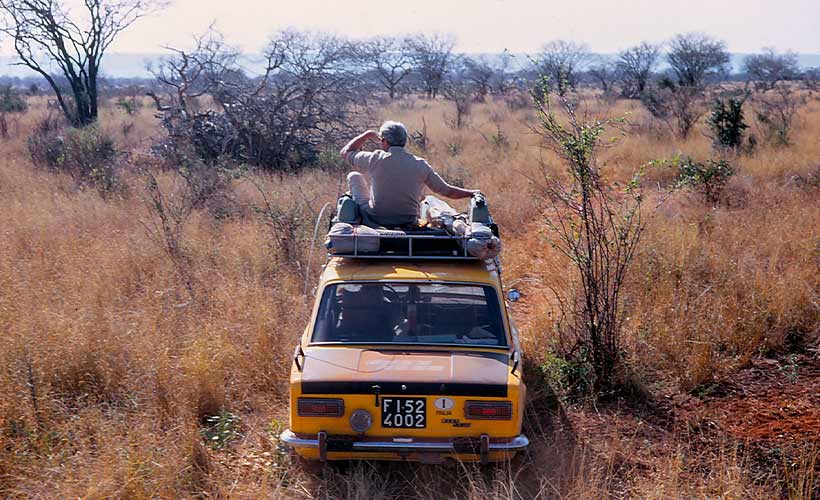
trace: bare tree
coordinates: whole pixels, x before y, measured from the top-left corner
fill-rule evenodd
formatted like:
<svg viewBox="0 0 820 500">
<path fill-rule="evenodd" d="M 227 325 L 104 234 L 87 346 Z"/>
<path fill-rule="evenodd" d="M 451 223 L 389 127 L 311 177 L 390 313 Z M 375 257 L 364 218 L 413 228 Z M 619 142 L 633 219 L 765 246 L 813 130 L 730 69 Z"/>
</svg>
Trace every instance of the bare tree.
<svg viewBox="0 0 820 500">
<path fill-rule="evenodd" d="M 466 119 L 471 111 L 471 106 L 475 90 L 475 86 L 468 76 L 469 72 L 466 65 L 459 63 L 452 72 L 448 74 L 442 86 L 441 91 L 443 96 L 454 104 L 456 113 L 455 117 L 451 121 L 453 128 L 462 128 L 466 123 Z"/>
<path fill-rule="evenodd" d="M 694 87 L 679 85 L 665 77 L 660 83 L 646 87 L 645 92 L 641 94 L 641 101 L 653 117 L 659 119 L 669 127 L 670 131 L 682 138 L 687 138 L 692 129 L 706 111 L 703 101 L 703 96 L 701 90 Z"/>
<path fill-rule="evenodd" d="M 191 111 L 189 107 L 194 100 L 215 90 L 218 84 L 225 81 L 229 72 L 235 71 L 238 52 L 226 46 L 221 34 L 211 27 L 202 35 L 195 38 L 194 48 L 188 50 L 166 47 L 173 55 L 161 58 L 157 66 L 149 64 L 147 68 L 162 86 L 169 91 L 172 105 L 181 111 L 187 113 Z M 158 96 L 148 93 L 156 100 Z"/>
<path fill-rule="evenodd" d="M 275 34 L 266 51 L 266 71 L 260 78 L 248 78 L 238 67 L 230 49 L 219 43 L 202 43 L 195 52 L 175 51 L 174 63 L 167 66 L 172 69 L 164 73 L 168 78 L 159 78 L 176 94 L 184 87 L 186 96 L 197 95 L 205 88 L 222 110 L 192 114 L 166 109 L 164 122 L 173 140 L 178 137 L 191 142 L 200 158 L 214 160 L 226 155 L 239 161 L 274 170 L 294 168 L 317 162 L 321 148 L 325 145 L 337 142 L 350 131 L 359 97 L 360 80 L 353 74 L 354 58 L 349 42 L 333 35 L 285 30 Z M 199 80 L 189 80 L 195 74 Z"/>
<path fill-rule="evenodd" d="M 660 52 L 660 48 L 656 45 L 646 42 L 642 42 L 621 52 L 618 55 L 616 64 L 623 79 L 623 93 L 625 97 L 636 98 L 643 94 L 646 89 L 655 67 L 657 63 Z"/>
<path fill-rule="evenodd" d="M 409 39 L 408 43 L 412 51 L 415 67 L 423 83 L 425 93 L 428 98 L 435 98 L 438 94 L 445 77 L 454 59 L 453 51 L 456 41 L 454 35 L 436 33 L 431 35 L 417 34 Z"/>
<path fill-rule="evenodd" d="M 540 75 L 549 78 L 551 88 L 555 90 L 560 96 L 564 96 L 568 90 L 575 88 L 577 73 L 585 63 L 589 62 L 591 57 L 588 47 L 584 44 L 562 40 L 554 40 L 544 45 L 536 60 L 536 68 Z"/>
<path fill-rule="evenodd" d="M 591 77 L 600 85 L 603 92 L 608 95 L 612 93 L 614 85 L 620 78 L 620 72 L 618 66 L 607 58 L 603 57 L 597 57 L 595 64 L 591 65 L 588 71 L 589 76 Z"/>
<path fill-rule="evenodd" d="M 515 74 L 510 70 L 513 60 L 513 56 L 506 47 L 503 52 L 497 56 L 496 62 L 494 65 L 495 74 L 493 78 L 494 91 L 499 94 L 506 94 L 510 89 L 514 87 L 514 80 Z"/>
<path fill-rule="evenodd" d="M 806 101 L 806 97 L 788 83 L 782 81 L 774 84 L 771 89 L 755 94 L 752 99 L 756 106 L 756 120 L 758 129 L 766 140 L 778 146 L 786 146 L 790 144 L 794 121 L 800 108 Z"/>
<path fill-rule="evenodd" d="M 475 99 L 480 102 L 483 102 L 491 91 L 493 80 L 497 73 L 496 68 L 485 55 L 473 57 L 465 57 L 463 61 L 463 77 L 469 81 L 475 89 Z"/>
<path fill-rule="evenodd" d="M 382 87 L 387 91 L 391 100 L 395 98 L 402 82 L 414 70 L 414 58 L 407 39 L 393 36 L 380 36 L 365 41 L 358 46 L 358 54 L 364 60 L 366 68 L 374 73 Z"/>
<path fill-rule="evenodd" d="M 743 70 L 756 89 L 763 92 L 774 89 L 777 84 L 782 81 L 797 80 L 800 76 L 800 71 L 796 54 L 792 52 L 781 54 L 776 53 L 772 48 L 764 48 L 762 53 L 750 55 L 745 58 L 743 64 Z"/>
<path fill-rule="evenodd" d="M 74 17 L 62 0 L 0 0 L 0 10 L 4 15 L 0 30 L 12 39 L 20 64 L 28 67 L 39 74 L 49 83 L 66 118 L 73 125 L 78 127 L 92 124 L 98 116 L 98 92 L 97 81 L 103 56 L 118 35 L 147 13 L 161 5 L 155 0 L 83 0 L 83 14 Z M 69 89 L 64 88 L 53 70 L 55 66 L 68 83 Z"/>
<path fill-rule="evenodd" d="M 811 67 L 802 72 L 801 77 L 804 86 L 808 89 L 813 91 L 817 90 L 818 84 L 819 79 L 820 81 L 820 67 Z"/>
<path fill-rule="evenodd" d="M 244 146 L 246 157 L 251 163 L 277 169 L 287 168 L 289 163 L 300 164 L 315 163 L 320 149 L 323 145 L 339 142 L 351 130 L 355 104 L 360 101 L 358 93 L 359 81 L 352 71 L 353 54 L 347 41 L 334 35 L 284 30 L 274 35 L 266 51 L 267 65 L 265 76 L 254 86 L 225 86 L 214 96 L 238 131 Z"/>
<path fill-rule="evenodd" d="M 701 88 L 709 78 L 721 76 L 727 73 L 730 57 L 724 41 L 719 40 L 702 33 L 695 32 L 676 35 L 669 44 L 669 50 L 666 56 L 670 66 L 677 79 L 679 85 L 686 87 Z"/>
</svg>

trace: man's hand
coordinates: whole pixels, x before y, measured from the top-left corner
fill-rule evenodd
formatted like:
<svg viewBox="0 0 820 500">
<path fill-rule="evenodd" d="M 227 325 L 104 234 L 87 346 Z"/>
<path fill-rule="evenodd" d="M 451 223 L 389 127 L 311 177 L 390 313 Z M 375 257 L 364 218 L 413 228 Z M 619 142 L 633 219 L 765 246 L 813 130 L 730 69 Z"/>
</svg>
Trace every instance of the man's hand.
<svg viewBox="0 0 820 500">
<path fill-rule="evenodd" d="M 449 186 L 449 194 L 445 195 L 450 198 L 455 199 L 471 198 L 473 196 L 477 194 L 481 194 L 480 190 L 468 189 L 461 188 L 454 186 Z"/>
</svg>

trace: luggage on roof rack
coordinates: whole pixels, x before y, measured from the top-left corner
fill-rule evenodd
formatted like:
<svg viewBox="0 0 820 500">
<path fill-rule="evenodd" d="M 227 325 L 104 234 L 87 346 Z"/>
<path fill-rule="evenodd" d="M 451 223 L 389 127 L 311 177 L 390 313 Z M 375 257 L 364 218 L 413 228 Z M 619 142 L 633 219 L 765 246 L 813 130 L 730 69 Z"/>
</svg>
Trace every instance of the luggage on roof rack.
<svg viewBox="0 0 820 500">
<path fill-rule="evenodd" d="M 501 247 L 497 226 L 493 223 L 483 196 L 477 195 L 471 201 L 469 215 L 456 212 L 453 208 L 432 195 L 423 200 L 421 210 L 422 218 L 420 227 L 392 229 L 371 227 L 361 224 L 357 217 L 358 209 L 352 199 L 345 195 L 340 200 L 325 244 L 330 255 L 342 257 L 388 259 L 493 259 L 500 253 Z"/>
</svg>

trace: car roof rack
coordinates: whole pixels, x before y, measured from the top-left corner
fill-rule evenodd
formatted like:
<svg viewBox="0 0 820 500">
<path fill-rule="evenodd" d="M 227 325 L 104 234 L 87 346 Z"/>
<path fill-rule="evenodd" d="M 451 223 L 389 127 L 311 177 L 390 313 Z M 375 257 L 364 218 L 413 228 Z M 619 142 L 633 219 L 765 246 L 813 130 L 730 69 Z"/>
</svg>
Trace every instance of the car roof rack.
<svg viewBox="0 0 820 500">
<path fill-rule="evenodd" d="M 333 235 L 334 239 L 348 240 L 345 246 L 346 251 L 329 251 L 329 257 L 335 257 L 359 259 L 380 259 L 463 260 L 475 261 L 480 259 L 467 253 L 467 242 L 468 238 L 462 235 L 452 235 L 441 229 L 425 228 L 410 230 L 391 230 L 377 229 L 378 235 L 370 233 L 363 235 L 354 230 L 353 234 Z"/>
<path fill-rule="evenodd" d="M 484 260 L 496 257 L 501 249 L 498 228 L 493 221 L 483 194 L 475 193 L 470 201 L 470 209 L 465 213 L 458 213 L 451 207 L 434 196 L 428 196 L 420 203 L 420 226 L 411 225 L 393 229 L 371 226 L 352 197 L 346 193 L 339 198 L 336 211 L 331 221 L 325 244 L 331 257 L 366 259 L 403 259 Z"/>
</svg>

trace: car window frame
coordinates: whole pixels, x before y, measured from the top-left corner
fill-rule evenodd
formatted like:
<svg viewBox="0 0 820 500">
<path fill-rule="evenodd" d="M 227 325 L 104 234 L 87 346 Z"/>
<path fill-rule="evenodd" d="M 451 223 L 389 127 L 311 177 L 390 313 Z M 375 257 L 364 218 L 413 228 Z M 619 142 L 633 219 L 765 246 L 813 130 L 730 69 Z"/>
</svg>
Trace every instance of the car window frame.
<svg viewBox="0 0 820 500">
<path fill-rule="evenodd" d="M 412 349 L 418 347 L 423 349 L 434 348 L 487 349 L 509 351 L 516 348 L 511 335 L 508 313 L 503 295 L 503 289 L 491 283 L 474 281 L 435 280 L 389 279 L 375 280 L 371 279 L 363 280 L 332 280 L 323 284 L 317 292 L 311 320 L 305 331 L 307 339 L 307 346 L 325 347 L 340 346 L 347 346 L 351 347 L 362 346 L 394 347 L 404 350 Z M 424 343 L 370 342 L 354 342 L 332 341 L 314 342 L 313 338 L 319 314 L 319 309 L 326 290 L 330 286 L 344 284 L 369 284 L 367 283 L 410 284 L 434 284 L 464 286 L 476 286 L 492 288 L 495 293 L 501 317 L 501 325 L 504 331 L 505 345 L 492 345 L 449 343 Z"/>
</svg>

